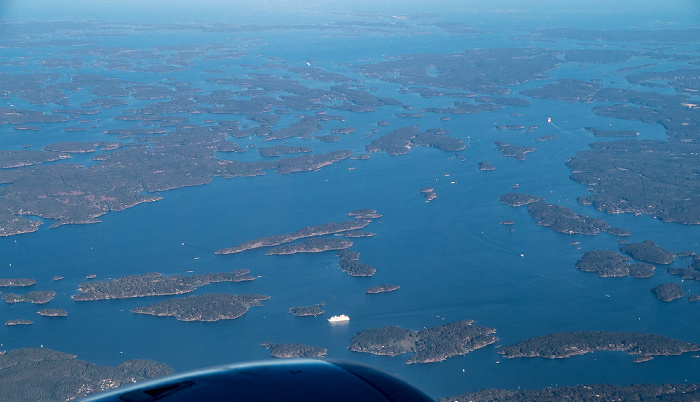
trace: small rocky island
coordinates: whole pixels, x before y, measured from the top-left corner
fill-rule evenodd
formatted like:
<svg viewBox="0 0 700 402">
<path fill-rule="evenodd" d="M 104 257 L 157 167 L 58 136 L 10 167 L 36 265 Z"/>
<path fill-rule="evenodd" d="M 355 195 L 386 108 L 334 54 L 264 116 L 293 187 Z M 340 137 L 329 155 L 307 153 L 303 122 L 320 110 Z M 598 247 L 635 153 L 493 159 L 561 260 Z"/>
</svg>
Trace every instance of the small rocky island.
<svg viewBox="0 0 700 402">
<path fill-rule="evenodd" d="M 298 317 L 302 317 L 311 316 L 315 317 L 324 313 L 325 311 L 318 306 L 306 306 L 302 307 L 292 307 L 289 309 L 289 313 L 294 315 Z"/>
<path fill-rule="evenodd" d="M 473 325 L 473 320 L 464 320 L 417 331 L 391 326 L 365 330 L 356 334 L 350 341 L 349 349 L 356 352 L 372 353 L 378 355 L 396 356 L 406 353 L 414 353 L 406 362 L 406 364 L 439 362 L 451 357 L 465 354 L 496 342 L 495 329 Z"/>
<path fill-rule="evenodd" d="M 32 325 L 34 321 L 24 319 L 10 319 L 12 320 L 7 320 L 5 323 L 6 326 L 28 325 Z"/>
<path fill-rule="evenodd" d="M 479 170 L 484 171 L 492 171 L 496 169 L 497 168 L 490 163 L 491 162 L 485 161 L 480 161 L 478 164 L 478 166 Z"/>
<path fill-rule="evenodd" d="M 621 250 L 638 260 L 648 262 L 655 264 L 668 265 L 672 263 L 675 258 L 674 254 L 658 246 L 652 240 L 647 240 L 641 243 L 630 243 L 621 248 Z"/>
<path fill-rule="evenodd" d="M 85 282 L 79 285 L 78 289 L 80 293 L 71 297 L 77 301 L 86 301 L 153 296 L 173 295 L 189 293 L 201 286 L 221 282 L 237 282 L 254 280 L 254 278 L 248 275 L 250 271 L 246 269 L 239 269 L 229 273 L 213 273 L 189 276 L 181 275 L 163 276 L 159 273 L 149 273 L 141 275 L 130 275 L 106 281 Z"/>
<path fill-rule="evenodd" d="M 682 298 L 685 295 L 681 286 L 675 283 L 666 283 L 657 286 L 651 289 L 658 299 L 665 302 L 669 302 L 676 299 Z"/>
<path fill-rule="evenodd" d="M 49 317 L 66 317 L 68 314 L 66 310 L 60 309 L 56 309 L 49 308 L 45 309 L 42 309 L 37 312 L 38 315 Z"/>
<path fill-rule="evenodd" d="M 371 209 L 358 209 L 352 211 L 348 213 L 348 216 L 354 217 L 356 219 L 376 219 L 381 217 L 383 216 L 376 211 L 377 210 Z"/>
<path fill-rule="evenodd" d="M 167 300 L 147 306 L 142 307 L 138 307 L 132 310 L 134 313 L 161 316 L 173 316 L 182 321 L 198 321 L 209 322 L 218 321 L 224 319 L 235 319 L 240 317 L 246 313 L 251 306 L 262 306 L 260 302 L 269 299 L 269 296 L 250 294 L 245 295 L 223 294 L 203 294 L 205 295 L 190 296 L 183 298 Z"/>
<path fill-rule="evenodd" d="M 376 235 L 376 233 L 372 232 L 356 230 L 352 231 L 338 233 L 334 235 L 337 236 L 349 238 L 355 238 L 372 237 Z"/>
<path fill-rule="evenodd" d="M 566 332 L 554 333 L 523 340 L 511 345 L 499 349 L 498 353 L 509 358 L 524 357 L 564 358 L 599 351 L 624 351 L 631 355 L 638 355 L 643 360 L 648 360 L 654 356 L 679 355 L 688 352 L 700 350 L 700 345 L 686 342 L 659 335 L 629 332 L 582 331 L 580 332 Z"/>
<path fill-rule="evenodd" d="M 278 344 L 265 342 L 260 345 L 270 350 L 270 356 L 278 358 L 317 358 L 325 356 L 327 352 L 327 348 L 309 346 L 295 343 Z"/>
<path fill-rule="evenodd" d="M 11 304 L 15 303 L 26 302 L 37 304 L 42 304 L 46 303 L 50 301 L 55 297 L 56 293 L 53 291 L 33 291 L 25 294 L 21 295 L 10 293 L 6 293 L 2 295 L 2 299 L 6 302 Z"/>
<path fill-rule="evenodd" d="M 437 198 L 436 192 L 435 191 L 433 187 L 424 187 L 419 190 L 419 191 L 425 198 L 427 203 L 428 202 Z"/>
<path fill-rule="evenodd" d="M 369 287 L 364 291 L 368 294 L 374 294 L 390 292 L 397 290 L 401 287 L 397 285 L 393 285 L 383 284 L 381 285 Z"/>
</svg>

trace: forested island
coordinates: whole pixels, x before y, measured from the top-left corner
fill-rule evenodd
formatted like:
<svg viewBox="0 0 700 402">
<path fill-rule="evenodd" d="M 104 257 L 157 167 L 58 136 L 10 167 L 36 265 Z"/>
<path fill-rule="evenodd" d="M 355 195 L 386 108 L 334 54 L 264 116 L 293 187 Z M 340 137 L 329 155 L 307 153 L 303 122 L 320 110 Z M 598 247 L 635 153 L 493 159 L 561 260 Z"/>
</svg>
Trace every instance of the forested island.
<svg viewBox="0 0 700 402">
<path fill-rule="evenodd" d="M 567 386 L 530 390 L 487 389 L 438 399 L 439 402 L 518 402 L 527 401 L 550 402 L 569 401 L 573 402 L 596 401 L 688 401 L 700 399 L 700 384 L 646 384 L 624 385 L 600 384 Z"/>
<path fill-rule="evenodd" d="M 260 345 L 270 350 L 270 356 L 278 358 L 317 358 L 325 356 L 327 352 L 327 348 L 309 346 L 295 343 L 278 344 L 265 342 Z"/>
<path fill-rule="evenodd" d="M 324 311 L 318 306 L 305 306 L 301 307 L 292 307 L 289 309 L 289 313 L 299 317 L 311 316 L 315 317 L 324 313 Z"/>
<path fill-rule="evenodd" d="M 314 253 L 332 250 L 340 250 L 352 247 L 353 241 L 334 238 L 310 238 L 301 243 L 287 244 L 271 248 L 266 253 L 266 255 L 282 255 L 300 253 Z"/>
<path fill-rule="evenodd" d="M 660 247 L 650 240 L 647 240 L 641 243 L 630 243 L 621 248 L 622 251 L 628 254 L 637 260 L 649 262 L 654 264 L 669 265 L 676 259 L 674 254 Z"/>
<path fill-rule="evenodd" d="M 246 269 L 240 269 L 229 273 L 214 273 L 188 276 L 182 275 L 163 276 L 159 273 L 154 272 L 141 275 L 130 275 L 106 281 L 98 281 L 81 283 L 78 288 L 79 293 L 71 297 L 77 301 L 85 301 L 154 296 L 172 295 L 189 293 L 201 286 L 221 282 L 237 282 L 254 280 L 254 278 L 248 275 L 250 271 Z"/>
<path fill-rule="evenodd" d="M 538 197 L 523 193 L 517 193 L 513 192 L 511 193 L 502 194 L 499 198 L 499 201 L 504 204 L 508 205 L 512 207 L 517 207 L 544 200 L 544 198 Z"/>
<path fill-rule="evenodd" d="M 700 145 L 687 142 L 672 142 L 645 140 L 621 140 L 617 141 L 591 144 L 591 150 L 578 152 L 576 156 L 568 161 L 567 166 L 572 170 L 571 179 L 587 186 L 593 195 L 579 198 L 580 203 L 593 205 L 596 209 L 612 214 L 620 213 L 647 214 L 667 222 L 677 222 L 685 224 L 700 224 L 700 218 L 700 183 L 695 177 L 694 162 L 700 150 Z M 678 125 L 679 129 L 687 130 L 686 126 Z M 662 117 L 654 116 L 655 122 Z"/>
<path fill-rule="evenodd" d="M 7 279 L 0 279 L 0 287 L 12 287 L 10 286 L 23 287 L 30 286 L 36 284 L 36 280 L 29 278 L 11 278 Z"/>
<path fill-rule="evenodd" d="M 250 294 L 245 295 L 223 294 L 205 294 L 196 296 L 189 296 L 185 298 L 173 299 L 167 300 L 147 306 L 142 307 L 138 307 L 132 310 L 134 313 L 145 314 L 160 316 L 174 316 L 180 321 L 200 321 L 209 322 L 218 321 L 224 319 L 235 319 L 240 317 L 246 313 L 251 306 L 262 306 L 260 302 L 269 299 L 269 296 Z"/>
<path fill-rule="evenodd" d="M 464 320 L 444 325 L 429 328 L 418 331 L 392 326 L 364 330 L 358 333 L 351 339 L 349 349 L 356 352 L 371 353 L 381 355 L 395 356 L 406 353 L 414 353 L 406 362 L 406 364 L 439 362 L 453 356 L 462 355 L 496 342 L 495 329 L 473 325 L 473 320 Z"/>
<path fill-rule="evenodd" d="M 594 218 L 584 215 L 577 214 L 572 210 L 562 206 L 551 204 L 541 201 L 538 201 L 527 204 L 528 213 L 536 220 L 537 225 L 548 227 L 556 232 L 568 234 L 576 234 L 595 235 L 602 231 L 617 236 L 630 236 L 629 232 L 623 229 L 610 227 L 608 223 L 601 219 Z"/>
<path fill-rule="evenodd" d="M 655 266 L 647 263 L 639 263 L 629 264 L 630 258 L 616 252 L 605 250 L 597 250 L 584 253 L 582 257 L 576 264 L 576 268 L 585 272 L 594 272 L 601 277 L 621 277 L 629 275 L 636 278 L 648 278 L 652 276 L 655 270 Z"/>
<path fill-rule="evenodd" d="M 660 300 L 665 302 L 669 302 L 684 297 L 684 292 L 681 286 L 675 283 L 665 283 L 652 288 L 651 290 L 656 296 Z"/>
<path fill-rule="evenodd" d="M 36 313 L 42 316 L 53 317 L 65 317 L 69 314 L 66 310 L 60 309 L 46 308 L 48 309 L 41 309 Z"/>
<path fill-rule="evenodd" d="M 339 258 L 338 261 L 338 265 L 341 271 L 345 272 L 352 276 L 365 277 L 373 276 L 376 271 L 374 267 L 364 264 L 358 262 L 359 258 L 359 252 L 348 250 L 342 250 L 337 253 Z"/>
<path fill-rule="evenodd" d="M 434 147 L 444 151 L 455 152 L 465 149 L 465 145 L 461 139 L 454 138 L 447 135 L 447 131 L 440 129 L 432 129 L 424 132 L 419 130 L 414 126 L 409 126 L 398 129 L 391 133 L 382 136 L 372 141 L 365 149 L 370 153 L 380 151 L 385 151 L 390 155 L 402 155 L 408 153 L 412 147 L 423 146 Z"/>
<path fill-rule="evenodd" d="M 174 370 L 165 364 L 149 360 L 128 360 L 115 367 L 100 366 L 77 358 L 73 355 L 60 352 L 45 348 L 24 348 L 13 350 L 0 354 L 0 400 L 13 401 L 44 401 L 71 400 L 136 382 L 172 374 Z"/>
<path fill-rule="evenodd" d="M 659 335 L 629 332 L 583 331 L 581 332 L 566 332 L 554 333 L 523 340 L 511 345 L 499 349 L 498 353 L 510 358 L 525 357 L 564 358 L 599 351 L 624 351 L 631 355 L 637 355 L 643 358 L 658 356 L 678 355 L 688 352 L 700 350 L 700 345 L 686 342 Z"/>
<path fill-rule="evenodd" d="M 585 130 L 589 131 L 596 137 L 635 137 L 639 135 L 638 131 L 630 130 L 604 130 L 598 129 L 594 127 L 585 127 Z"/>
<path fill-rule="evenodd" d="M 55 297 L 56 293 L 53 291 L 34 291 L 21 295 L 10 293 L 6 293 L 2 295 L 2 299 L 6 302 L 12 304 L 14 303 L 27 302 L 35 304 L 44 304 L 50 301 Z"/>
<path fill-rule="evenodd" d="M 236 246 L 218 250 L 215 254 L 230 254 L 263 247 L 269 247 L 292 242 L 299 239 L 356 230 L 361 229 L 368 225 L 372 221 L 364 219 L 357 219 L 339 223 L 329 223 L 321 225 L 306 227 L 295 232 L 286 234 L 259 238 L 243 242 Z"/>
<path fill-rule="evenodd" d="M 537 149 L 533 147 L 525 147 L 512 145 L 506 142 L 500 141 L 493 142 L 499 149 L 502 152 L 503 156 L 512 157 L 519 161 L 524 161 L 526 157 L 525 154 L 528 153 L 533 152 Z"/>
<path fill-rule="evenodd" d="M 377 210 L 371 209 L 358 209 L 352 211 L 348 213 L 348 216 L 351 216 L 357 219 L 376 219 L 381 217 L 383 216 L 376 211 Z"/>
</svg>

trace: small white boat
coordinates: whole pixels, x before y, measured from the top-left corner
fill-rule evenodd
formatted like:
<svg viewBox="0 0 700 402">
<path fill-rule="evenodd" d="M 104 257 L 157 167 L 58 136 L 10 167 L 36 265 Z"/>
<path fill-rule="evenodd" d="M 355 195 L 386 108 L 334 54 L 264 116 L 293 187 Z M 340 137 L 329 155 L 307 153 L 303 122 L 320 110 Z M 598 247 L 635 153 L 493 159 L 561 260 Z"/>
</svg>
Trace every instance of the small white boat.
<svg viewBox="0 0 700 402">
<path fill-rule="evenodd" d="M 328 320 L 330 323 L 345 322 L 349 321 L 350 320 L 349 316 L 342 314 L 344 315 L 336 315 L 329 318 Z"/>
</svg>

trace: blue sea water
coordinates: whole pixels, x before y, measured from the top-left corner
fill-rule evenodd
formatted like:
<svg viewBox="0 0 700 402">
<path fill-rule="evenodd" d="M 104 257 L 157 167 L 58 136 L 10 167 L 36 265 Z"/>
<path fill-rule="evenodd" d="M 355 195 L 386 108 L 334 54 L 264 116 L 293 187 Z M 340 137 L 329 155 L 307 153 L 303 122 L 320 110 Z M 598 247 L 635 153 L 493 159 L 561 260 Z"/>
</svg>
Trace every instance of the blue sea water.
<svg viewBox="0 0 700 402">
<path fill-rule="evenodd" d="M 442 122 L 436 114 L 419 119 L 398 119 L 399 107 L 384 107 L 375 112 L 351 115 L 346 122 L 330 122 L 323 131 L 354 125 L 358 130 L 331 144 L 294 138 L 288 144 L 313 146 L 315 153 L 344 148 L 361 153 L 379 119 L 393 122 L 379 134 L 416 123 L 423 129 L 442 127 L 465 142 L 464 163 L 450 153 L 430 148 L 416 148 L 406 155 L 373 154 L 369 160 L 345 160 L 315 172 L 230 179 L 214 178 L 210 184 L 162 192 L 163 200 L 104 215 L 100 224 L 48 227 L 49 221 L 36 233 L 0 238 L 0 277 L 33 277 L 36 289 L 57 291 L 57 297 L 44 307 L 67 309 L 70 315 L 64 319 L 37 316 L 35 304 L 0 305 L 0 318 L 33 318 L 33 326 L 0 327 L 1 348 L 44 347 L 75 354 L 81 359 L 110 366 L 132 358 L 148 358 L 164 362 L 181 371 L 219 364 L 271 358 L 260 342 L 295 342 L 328 348 L 328 358 L 358 361 L 393 372 L 437 397 L 486 388 L 529 388 L 586 383 L 700 382 L 700 360 L 690 356 L 662 357 L 637 365 L 624 353 L 591 354 L 562 360 L 504 359 L 491 346 L 435 364 L 404 365 L 405 358 L 353 353 L 346 349 L 353 333 L 390 324 L 417 330 L 467 318 L 496 329 L 500 346 L 551 332 L 585 330 L 633 331 L 654 333 L 700 343 L 694 314 L 700 305 L 687 302 L 660 303 L 648 290 L 657 284 L 681 279 L 668 276 L 660 266 L 653 279 L 600 278 L 573 268 L 584 250 L 617 249 L 616 238 L 603 233 L 597 236 L 565 235 L 535 225 L 525 209 L 500 204 L 497 198 L 518 183 L 520 190 L 631 231 L 630 243 L 650 239 L 672 251 L 700 251 L 700 227 L 663 223 L 648 216 L 607 215 L 578 204 L 575 198 L 588 194 L 585 187 L 570 180 L 566 160 L 599 139 L 581 128 L 588 126 L 638 130 L 642 139 L 665 139 L 663 126 L 594 116 L 590 104 L 571 104 L 531 98 L 532 106 L 461 116 Z M 243 46 L 247 54 L 224 68 L 231 74 L 242 73 L 241 64 L 263 65 L 266 57 L 279 57 L 296 65 L 311 64 L 359 78 L 357 73 L 339 63 L 375 63 L 403 53 L 451 53 L 473 48 L 544 45 L 527 37 L 526 29 L 560 26 L 618 29 L 684 27 L 696 22 L 697 8 L 686 1 L 660 11 L 639 7 L 636 13 L 624 13 L 625 2 L 616 9 L 599 9 L 587 16 L 563 7 L 522 8 L 522 2 L 502 2 L 488 9 L 481 3 L 450 2 L 456 13 L 441 11 L 447 20 L 467 23 L 487 33 L 446 34 L 438 31 L 417 35 L 343 37 L 300 31 L 262 31 L 242 34 L 157 32 L 129 38 L 100 38 L 106 46 L 152 46 L 186 43 L 236 43 L 243 38 L 260 40 Z M 69 298 L 88 274 L 103 279 L 155 271 L 165 275 L 250 269 L 256 281 L 207 285 L 193 293 L 255 293 L 273 296 L 238 319 L 205 324 L 130 313 L 133 308 L 168 298 L 146 298 L 77 303 Z M 378 268 L 373 278 L 353 278 L 339 271 L 334 253 L 266 257 L 261 249 L 222 257 L 213 251 L 253 238 L 291 232 L 307 226 L 348 219 L 347 212 L 360 208 L 374 208 L 384 215 L 366 228 L 377 236 L 352 240 L 362 262 Z M 38 132 L 19 132 L 0 126 L 2 149 L 16 149 L 29 142 L 36 150 L 52 142 L 113 139 L 100 130 L 125 127 L 111 118 L 117 111 L 103 110 L 98 129 L 82 133 L 63 133 L 74 121 L 44 127 Z M 618 65 L 565 65 L 550 72 L 548 81 L 528 82 L 511 89 L 514 94 L 557 78 L 597 79 L 627 85 L 615 69 L 649 62 L 638 58 Z M 399 95 L 399 85 L 361 78 L 379 96 L 390 96 L 420 107 L 449 107 L 455 99 L 424 99 L 415 94 Z M 318 23 L 333 18 L 358 18 L 327 9 L 301 10 L 287 3 L 298 23 Z M 34 3 L 35 18 L 105 18 L 92 5 L 52 15 Z M 503 157 L 493 143 L 498 140 L 538 148 L 523 162 Z M 297 318 L 288 313 L 289 307 L 322 303 L 326 314 L 317 318 Z M 167 75 L 210 91 L 218 87 L 203 80 L 209 75 L 178 72 Z M 401 285 L 398 292 L 366 296 L 364 288 L 384 283 Z M 497 123 L 539 126 L 533 134 L 496 130 Z M 6 18 L 28 18 L 31 2 L 2 10 Z M 187 20 L 181 9 L 171 9 L 152 17 L 161 22 Z M 236 22 L 262 22 L 259 8 L 230 17 Z M 323 317 L 343 313 L 352 318 L 346 325 L 329 325 Z M 583 41 L 563 40 L 543 46 L 554 48 L 586 47 Z M 427 203 L 417 189 L 433 186 L 439 198 Z M 404 13 L 432 11 L 416 1 L 400 11 Z M 292 18 L 273 13 L 265 21 L 270 24 L 289 23 Z M 498 168 L 490 173 L 477 170 L 476 164 L 486 159 Z M 271 145 L 258 138 L 236 140 L 241 145 Z M 127 22 L 149 22 L 147 8 Z M 374 11 L 395 15 L 395 5 L 379 5 Z M 256 158 L 253 151 L 224 157 L 245 160 Z M 683 282 L 686 292 L 700 293 L 699 283 Z M 534 137 L 556 134 L 557 140 L 535 143 Z M 134 73 L 110 71 L 108 75 L 136 79 Z M 513 218 L 514 232 L 498 222 Z M 678 67 L 671 63 L 659 63 L 659 71 Z M 83 94 L 71 101 L 76 105 L 91 98 Z M 355 3 L 358 10 L 371 10 L 370 4 Z M 209 13 L 207 19 L 215 22 L 225 17 Z M 137 78 L 156 81 L 156 75 Z M 207 14 L 200 8 L 186 12 Z M 36 109 L 53 110 L 53 104 Z M 674 266 L 688 265 L 685 258 Z"/>
</svg>

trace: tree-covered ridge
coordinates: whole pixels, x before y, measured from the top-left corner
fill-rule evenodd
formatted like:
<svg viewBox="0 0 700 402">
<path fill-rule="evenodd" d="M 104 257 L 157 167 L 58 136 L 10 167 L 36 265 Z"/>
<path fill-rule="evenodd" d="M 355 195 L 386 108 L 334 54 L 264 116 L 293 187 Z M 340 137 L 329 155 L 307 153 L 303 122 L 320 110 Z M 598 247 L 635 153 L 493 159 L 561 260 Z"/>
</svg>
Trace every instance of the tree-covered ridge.
<svg viewBox="0 0 700 402">
<path fill-rule="evenodd" d="M 582 331 L 580 332 L 559 332 L 522 340 L 512 345 L 499 349 L 498 353 L 510 358 L 523 357 L 567 358 L 571 356 L 600 351 L 623 351 L 633 355 L 638 355 L 645 357 L 664 355 L 677 355 L 687 352 L 700 350 L 700 345 L 674 339 L 659 335 L 629 332 Z"/>
<path fill-rule="evenodd" d="M 43 348 L 21 348 L 0 355 L 0 400 L 23 402 L 70 400 L 124 385 L 174 373 L 172 368 L 164 364 L 149 360 L 128 360 L 115 367 L 100 366 L 76 358 L 76 356 Z"/>
<path fill-rule="evenodd" d="M 259 238 L 246 241 L 236 246 L 218 250 L 215 254 L 230 254 L 263 247 L 277 246 L 281 244 L 292 242 L 299 239 L 351 231 L 363 228 L 371 222 L 370 220 L 357 219 L 339 223 L 330 223 L 303 228 L 295 232 L 286 234 Z"/>
<path fill-rule="evenodd" d="M 392 326 L 364 330 L 358 333 L 351 339 L 349 349 L 353 351 L 382 355 L 395 356 L 406 353 L 414 353 L 406 362 L 407 364 L 420 363 L 440 362 L 450 357 L 465 354 L 493 343 L 498 339 L 494 335 L 495 329 L 473 325 L 473 320 L 464 320 L 419 331 Z"/>
<path fill-rule="evenodd" d="M 235 319 L 240 317 L 246 313 L 251 306 L 262 306 L 260 302 L 269 299 L 269 296 L 250 294 L 245 295 L 223 294 L 205 294 L 196 296 L 189 296 L 185 298 L 172 299 L 142 307 L 138 307 L 132 310 L 135 313 L 146 314 L 160 316 L 173 316 L 182 321 L 203 321 L 207 322 L 218 321 L 224 319 Z"/>
<path fill-rule="evenodd" d="M 279 344 L 275 343 L 269 343 L 265 342 L 260 345 L 270 350 L 270 354 L 272 357 L 283 358 L 316 358 L 325 356 L 327 352 L 327 348 L 316 347 L 294 343 Z"/>
<path fill-rule="evenodd" d="M 643 384 L 627 385 L 592 384 L 588 385 L 567 386 L 530 390 L 487 389 L 438 399 L 441 402 L 520 402 L 525 401 L 554 402 L 567 401 L 576 402 L 599 401 L 693 401 L 700 399 L 700 384 Z"/>
<path fill-rule="evenodd" d="M 54 291 L 32 291 L 23 295 L 8 293 L 3 294 L 2 298 L 5 302 L 10 303 L 28 302 L 36 304 L 43 304 L 48 302 L 52 300 L 56 294 Z"/>
<path fill-rule="evenodd" d="M 182 294 L 192 292 L 197 288 L 212 283 L 249 281 L 255 279 L 248 275 L 250 271 L 246 269 L 239 269 L 229 273 L 212 273 L 188 276 L 182 275 L 163 276 L 159 273 L 149 273 L 141 275 L 130 275 L 106 281 L 85 282 L 79 285 L 78 290 L 80 294 L 71 296 L 74 300 L 79 301 L 114 299 Z"/>
<path fill-rule="evenodd" d="M 645 140 L 620 140 L 618 141 L 591 144 L 591 150 L 579 152 L 565 164 L 572 170 L 571 179 L 587 186 L 593 194 L 579 199 L 580 203 L 593 205 L 596 209 L 612 214 L 620 213 L 647 214 L 667 222 L 676 222 L 686 224 L 700 224 L 700 181 L 697 180 L 696 163 L 700 145 L 686 142 L 672 142 Z"/>
</svg>

